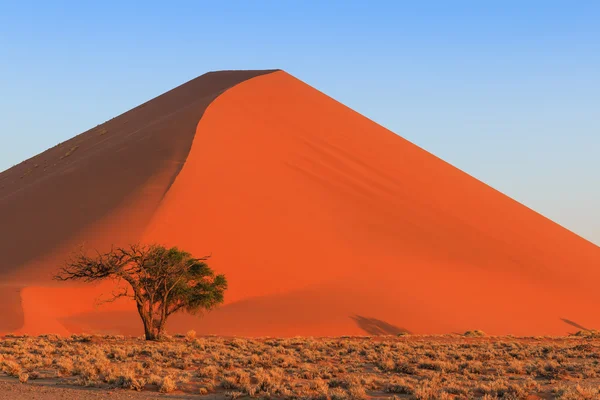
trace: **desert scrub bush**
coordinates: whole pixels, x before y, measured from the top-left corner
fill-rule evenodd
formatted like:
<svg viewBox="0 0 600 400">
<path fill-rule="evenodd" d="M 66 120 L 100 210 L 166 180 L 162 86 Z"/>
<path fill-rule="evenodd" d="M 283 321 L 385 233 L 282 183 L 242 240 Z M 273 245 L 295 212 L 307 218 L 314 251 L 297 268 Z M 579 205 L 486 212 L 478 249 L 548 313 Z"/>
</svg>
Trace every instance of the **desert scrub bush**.
<svg viewBox="0 0 600 400">
<path fill-rule="evenodd" d="M 377 362 L 377 366 L 381 371 L 385 372 L 389 372 L 394 370 L 396 366 L 396 364 L 393 359 L 387 358 L 383 358 Z"/>
<path fill-rule="evenodd" d="M 126 360 L 128 357 L 128 353 L 127 349 L 120 347 L 113 346 L 110 351 L 106 356 L 109 359 L 113 359 L 117 360 L 122 361 Z"/>
<path fill-rule="evenodd" d="M 177 386 L 174 380 L 169 376 L 165 376 L 159 386 L 159 392 L 162 393 L 170 393 L 176 390 Z"/>
<path fill-rule="evenodd" d="M 555 388 L 552 392 L 555 394 L 557 399 L 568 400 L 589 400 L 596 399 L 600 398 L 600 390 L 596 387 L 585 387 L 578 384 L 575 386 L 569 386 L 562 384 Z"/>
<path fill-rule="evenodd" d="M 423 369 L 441 372 L 455 372 L 459 369 L 457 366 L 451 363 L 442 361 L 434 361 L 430 362 L 423 362 L 419 363 L 418 368 Z"/>
<path fill-rule="evenodd" d="M 348 393 L 344 390 L 340 388 L 333 388 L 329 390 L 329 397 L 333 400 L 346 400 L 349 398 Z"/>
<path fill-rule="evenodd" d="M 416 364 L 417 363 L 407 362 L 402 362 L 395 365 L 394 372 L 401 373 L 401 374 L 414 375 L 418 374 L 418 370 Z"/>
<path fill-rule="evenodd" d="M 243 397 L 243 393 L 238 391 L 231 391 L 225 393 L 226 398 L 233 400 L 240 398 L 242 395 Z"/>
<path fill-rule="evenodd" d="M 447 392 L 443 392 L 436 381 L 424 381 L 415 387 L 414 394 L 414 398 L 418 400 L 443 400 L 450 399 L 451 397 Z"/>
<path fill-rule="evenodd" d="M 245 390 L 247 394 L 250 383 L 250 375 L 246 372 L 241 370 L 237 370 L 230 373 L 221 380 L 221 387 L 225 389 L 230 389 Z"/>
<path fill-rule="evenodd" d="M 2 369 L 2 372 L 10 376 L 17 377 L 22 373 L 22 368 L 20 364 L 14 361 L 10 360 L 3 360 L 1 365 Z"/>
<path fill-rule="evenodd" d="M 90 342 L 93 340 L 93 336 L 92 335 L 84 334 L 80 335 L 73 334 L 70 338 L 73 342 L 77 342 L 86 343 Z"/>
<path fill-rule="evenodd" d="M 233 339 L 227 343 L 230 347 L 238 349 L 247 349 L 250 342 L 244 339 L 236 338 Z"/>
<path fill-rule="evenodd" d="M 525 366 L 523 362 L 518 360 L 514 360 L 509 362 L 507 368 L 506 366 L 506 370 L 508 373 L 517 374 L 523 374 L 527 371 L 525 371 Z"/>
<path fill-rule="evenodd" d="M 54 360 L 53 364 L 54 363 L 58 369 L 59 374 L 62 376 L 70 376 L 73 374 L 74 370 L 74 366 L 71 358 L 69 357 L 61 357 L 59 358 Z"/>
<path fill-rule="evenodd" d="M 217 377 L 219 375 L 220 371 L 218 367 L 211 365 L 205 367 L 199 368 L 197 372 L 197 376 L 203 378 L 209 378 L 213 379 Z"/>
<path fill-rule="evenodd" d="M 18 378 L 19 382 L 23 384 L 28 382 L 29 378 L 29 374 L 25 372 L 21 372 L 18 376 Z"/>
<path fill-rule="evenodd" d="M 277 368 L 270 369 L 258 368 L 254 373 L 252 377 L 256 382 L 256 392 L 258 393 L 263 392 L 267 393 L 271 393 L 277 390 L 282 382 L 284 373 L 281 369 Z"/>
<path fill-rule="evenodd" d="M 125 372 L 117 376 L 115 380 L 112 383 L 121 388 L 133 390 L 137 391 L 141 391 L 144 387 L 147 381 L 142 377 L 137 376 L 136 374 L 131 371 L 125 371 Z"/>
<path fill-rule="evenodd" d="M 480 374 L 484 372 L 484 366 L 482 362 L 480 361 L 468 361 L 470 362 L 466 362 L 459 365 L 459 369 L 466 371 L 472 374 Z"/>
<path fill-rule="evenodd" d="M 88 360 L 81 360 L 74 365 L 72 372 L 73 375 L 79 376 L 79 384 L 85 386 L 91 385 L 98 380 L 98 369 L 93 363 Z"/>
<path fill-rule="evenodd" d="M 464 333 L 463 336 L 468 337 L 485 337 L 487 336 L 484 331 L 478 330 L 469 330 Z"/>
<path fill-rule="evenodd" d="M 185 336 L 186 340 L 191 342 L 192 341 L 196 338 L 196 331 L 192 330 L 189 330 L 186 334 Z"/>
<path fill-rule="evenodd" d="M 571 335 L 572 336 L 576 337 L 593 338 L 600 338 L 600 331 L 596 330 L 581 330 Z"/>
<path fill-rule="evenodd" d="M 414 382 L 410 381 L 405 378 L 396 377 L 394 376 L 388 381 L 384 384 L 384 392 L 394 394 L 413 394 L 415 389 Z"/>
</svg>

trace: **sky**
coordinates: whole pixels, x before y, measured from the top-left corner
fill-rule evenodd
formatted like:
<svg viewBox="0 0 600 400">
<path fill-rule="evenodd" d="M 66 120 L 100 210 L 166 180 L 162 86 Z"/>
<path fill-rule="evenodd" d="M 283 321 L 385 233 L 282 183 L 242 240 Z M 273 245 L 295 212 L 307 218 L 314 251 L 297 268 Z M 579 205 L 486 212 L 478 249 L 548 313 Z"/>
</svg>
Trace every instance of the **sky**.
<svg viewBox="0 0 600 400">
<path fill-rule="evenodd" d="M 186 81 L 211 70 L 281 68 L 387 128 L 593 242 L 600 243 L 600 2 L 594 1 L 356 1 L 118 1 L 106 0 L 101 2 L 0 0 L 0 171 L 107 120 Z"/>
</svg>

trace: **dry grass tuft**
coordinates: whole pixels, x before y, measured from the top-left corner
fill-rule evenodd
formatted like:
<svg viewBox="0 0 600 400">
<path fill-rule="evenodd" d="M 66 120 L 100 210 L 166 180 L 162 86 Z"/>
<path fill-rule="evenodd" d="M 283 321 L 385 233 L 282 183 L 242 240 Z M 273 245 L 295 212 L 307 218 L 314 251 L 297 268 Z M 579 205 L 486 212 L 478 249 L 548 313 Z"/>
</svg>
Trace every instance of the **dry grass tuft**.
<svg viewBox="0 0 600 400">
<path fill-rule="evenodd" d="M 170 376 L 165 376 L 160 384 L 159 388 L 159 392 L 164 393 L 170 393 L 176 390 L 177 389 L 177 385 L 176 384 Z"/>
<path fill-rule="evenodd" d="M 19 382 L 23 384 L 28 382 L 29 378 L 29 374 L 23 372 L 19 374 L 18 377 Z"/>
<path fill-rule="evenodd" d="M 600 338 L 600 331 L 594 330 L 581 330 L 571 335 L 575 337 L 595 338 Z"/>
<path fill-rule="evenodd" d="M 469 330 L 464 333 L 463 336 L 468 337 L 485 337 L 487 336 L 484 331 L 478 330 Z"/>
</svg>

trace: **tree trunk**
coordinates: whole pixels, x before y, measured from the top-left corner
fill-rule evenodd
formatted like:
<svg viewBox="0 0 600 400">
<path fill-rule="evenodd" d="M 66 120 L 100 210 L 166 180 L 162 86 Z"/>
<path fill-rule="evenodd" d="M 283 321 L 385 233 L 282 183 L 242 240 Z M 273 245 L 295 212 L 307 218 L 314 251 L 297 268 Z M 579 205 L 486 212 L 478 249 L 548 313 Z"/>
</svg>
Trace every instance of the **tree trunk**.
<svg viewBox="0 0 600 400">
<path fill-rule="evenodd" d="M 150 340 L 154 341 L 159 340 L 160 334 L 156 332 L 154 325 L 153 320 L 146 312 L 143 307 L 138 304 L 138 311 L 144 325 L 145 339 L 150 341 Z"/>
<path fill-rule="evenodd" d="M 152 327 L 146 326 L 146 324 L 144 324 L 145 335 L 145 339 L 149 341 L 154 341 L 159 340 L 159 335 L 157 335 Z"/>
<path fill-rule="evenodd" d="M 166 324 L 166 318 L 164 319 L 161 318 L 157 325 L 157 335 L 159 338 L 159 339 L 163 336 L 164 332 L 165 322 Z"/>
</svg>

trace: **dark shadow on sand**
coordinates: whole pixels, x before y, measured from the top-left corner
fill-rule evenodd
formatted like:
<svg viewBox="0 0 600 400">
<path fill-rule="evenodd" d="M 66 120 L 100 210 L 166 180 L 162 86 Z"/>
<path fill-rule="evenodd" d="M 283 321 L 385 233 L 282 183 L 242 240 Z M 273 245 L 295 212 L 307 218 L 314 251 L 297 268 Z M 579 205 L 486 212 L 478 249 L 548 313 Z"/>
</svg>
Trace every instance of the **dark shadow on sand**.
<svg viewBox="0 0 600 400">
<path fill-rule="evenodd" d="M 562 321 L 568 324 L 581 330 L 588 331 L 590 331 L 590 329 L 586 328 L 579 324 L 575 322 L 564 318 L 560 318 Z"/>
<path fill-rule="evenodd" d="M 366 317 L 357 315 L 351 316 L 351 317 L 362 330 L 371 335 L 397 335 L 403 333 L 411 333 L 407 329 L 393 325 L 384 321 L 373 318 Z"/>
</svg>

